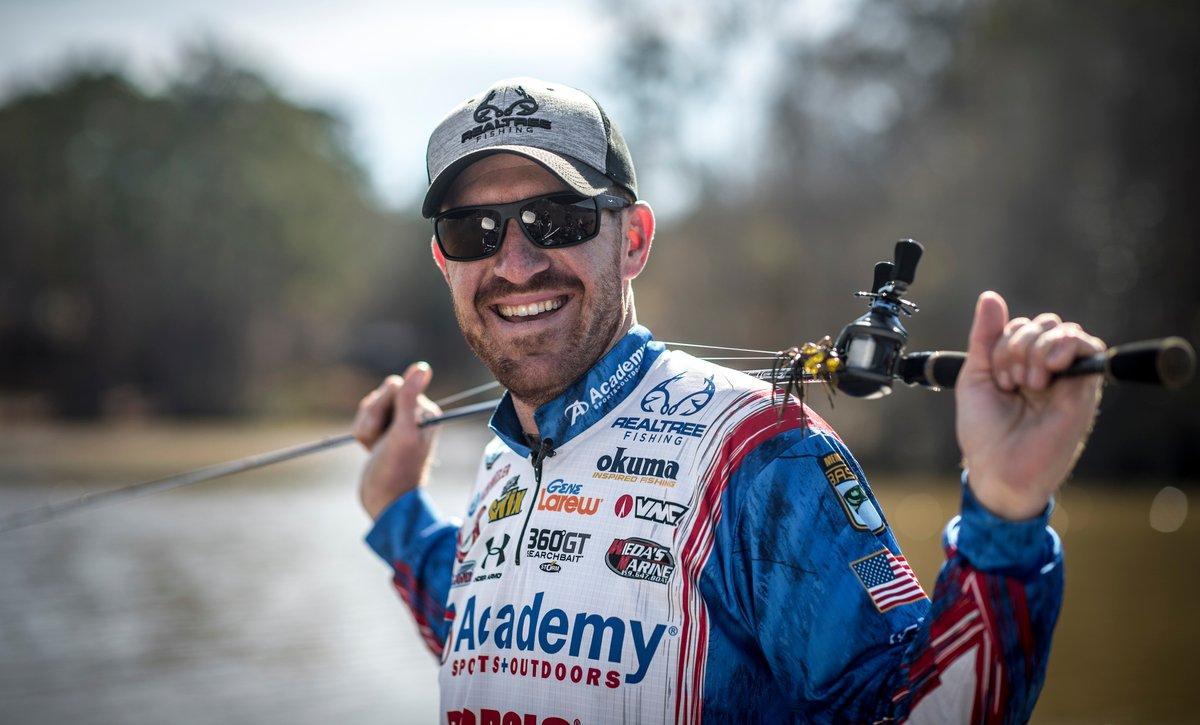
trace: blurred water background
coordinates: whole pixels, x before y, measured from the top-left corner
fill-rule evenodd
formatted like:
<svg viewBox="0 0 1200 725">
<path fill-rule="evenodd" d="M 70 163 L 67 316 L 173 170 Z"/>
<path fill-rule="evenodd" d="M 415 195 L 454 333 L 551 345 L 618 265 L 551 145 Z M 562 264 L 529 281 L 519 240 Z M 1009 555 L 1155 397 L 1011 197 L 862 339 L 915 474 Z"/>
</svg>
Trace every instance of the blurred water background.
<svg viewBox="0 0 1200 725">
<path fill-rule="evenodd" d="M 436 663 L 390 584 L 390 574 L 360 540 L 369 526 L 355 499 L 354 486 L 364 453 L 346 448 L 262 471 L 102 509 L 0 536 L 0 721 L 30 723 L 423 723 L 437 720 Z M 1131 489 L 1075 481 L 1061 495 L 1054 519 L 1067 550 L 1067 591 L 1045 688 L 1034 723 L 1097 723 L 1187 722 L 1200 703 L 1192 660 L 1200 644 L 1190 605 L 1200 590 L 1182 553 L 1200 548 L 1200 527 L 1182 491 L 1159 483 Z M 78 495 L 81 491 L 338 432 L 337 426 L 194 426 L 35 428 L 7 436 L 0 445 L 0 512 Z M 910 561 L 929 592 L 942 558 L 938 532 L 958 506 L 956 476 L 949 470 L 937 476 L 874 476 L 872 484 Z M 459 423 L 445 428 L 430 493 L 445 513 L 462 512 L 485 434 L 481 424 Z M 855 432 L 842 430 L 852 447 Z"/>
<path fill-rule="evenodd" d="M 660 214 L 653 258 L 636 285 L 639 317 L 663 339 L 775 349 L 836 332 L 863 309 L 852 297 L 898 238 L 915 237 L 928 248 L 911 295 L 924 309 L 911 323 L 912 348 L 962 349 L 976 293 L 996 288 L 1019 315 L 1054 309 L 1112 343 L 1175 334 L 1200 342 L 1200 218 L 1197 214 L 1200 4 L 1109 0 L 1080 4 L 1011 0 L 701 0 L 407 4 L 376 1 L 0 2 L 0 514 L 341 431 L 362 394 L 417 358 L 433 363 L 435 398 L 488 379 L 459 337 L 441 278 L 428 258 L 429 227 L 417 214 L 426 137 L 446 109 L 502 76 L 537 75 L 589 89 L 626 132 L 644 195 Z M 436 716 L 435 669 L 380 565 L 360 542 L 367 525 L 352 491 L 363 454 L 350 448 L 222 482 L 139 500 L 0 537 L 0 722 L 431 722 Z M 1188 722 L 1200 708 L 1195 676 L 1198 527 L 1187 506 L 1200 490 L 1200 385 L 1174 393 L 1114 386 L 1107 391 L 1093 439 L 1054 516 L 1067 544 L 1067 596 L 1037 722 Z M 928 589 L 941 557 L 936 535 L 956 507 L 958 458 L 949 396 L 902 390 L 885 400 L 819 406 L 864 464 L 909 557 Z M 464 422 L 447 427 L 432 491 L 447 513 L 461 511 L 483 426 Z"/>
</svg>

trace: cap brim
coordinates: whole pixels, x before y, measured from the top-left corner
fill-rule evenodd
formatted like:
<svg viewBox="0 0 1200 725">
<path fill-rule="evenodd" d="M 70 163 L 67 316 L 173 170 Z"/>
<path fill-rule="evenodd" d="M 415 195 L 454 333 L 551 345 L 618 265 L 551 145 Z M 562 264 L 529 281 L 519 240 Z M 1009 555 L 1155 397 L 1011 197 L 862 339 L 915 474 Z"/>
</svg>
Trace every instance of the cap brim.
<svg viewBox="0 0 1200 725">
<path fill-rule="evenodd" d="M 460 172 L 468 166 L 485 157 L 500 153 L 510 153 L 530 159 L 553 174 L 574 191 L 586 196 L 596 196 L 614 187 L 613 181 L 590 166 L 572 157 L 533 147 L 516 145 L 500 145 L 479 149 L 460 157 L 440 172 L 432 181 L 423 201 L 422 216 L 429 219 L 438 213 L 442 198 Z"/>
</svg>

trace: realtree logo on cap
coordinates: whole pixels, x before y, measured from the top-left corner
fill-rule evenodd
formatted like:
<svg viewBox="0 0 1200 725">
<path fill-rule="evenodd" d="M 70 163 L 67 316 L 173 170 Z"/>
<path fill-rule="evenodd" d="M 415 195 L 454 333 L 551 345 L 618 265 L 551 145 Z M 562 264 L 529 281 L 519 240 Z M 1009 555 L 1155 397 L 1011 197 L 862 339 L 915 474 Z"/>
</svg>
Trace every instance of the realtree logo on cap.
<svg viewBox="0 0 1200 725">
<path fill-rule="evenodd" d="M 464 132 L 461 137 L 461 143 L 487 135 L 508 132 L 521 132 L 535 128 L 551 129 L 551 123 L 548 119 L 528 118 L 539 110 L 539 104 L 520 85 L 511 91 L 516 94 L 516 99 L 502 108 L 492 102 L 496 99 L 497 91 L 493 89 L 474 111 L 473 119 L 479 124 Z M 504 101 L 508 99 L 509 91 L 505 90 Z"/>
</svg>

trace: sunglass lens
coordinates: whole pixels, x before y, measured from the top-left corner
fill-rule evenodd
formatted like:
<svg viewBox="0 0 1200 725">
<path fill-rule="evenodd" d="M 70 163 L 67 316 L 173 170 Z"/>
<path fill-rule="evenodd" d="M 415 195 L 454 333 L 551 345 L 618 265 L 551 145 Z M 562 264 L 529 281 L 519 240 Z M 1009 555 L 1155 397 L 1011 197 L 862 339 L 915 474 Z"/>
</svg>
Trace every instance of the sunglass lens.
<svg viewBox="0 0 1200 725">
<path fill-rule="evenodd" d="M 467 209 L 438 218 L 437 224 L 437 234 L 444 253 L 449 257 L 457 259 L 470 259 L 488 256 L 497 250 L 500 242 L 502 230 L 500 215 L 496 212 L 484 209 Z"/>
<path fill-rule="evenodd" d="M 580 242 L 594 237 L 598 230 L 599 215 L 594 200 L 576 195 L 561 195 L 532 201 L 520 210 L 519 219 L 529 239 L 540 246 L 547 247 L 564 246 Z"/>
</svg>

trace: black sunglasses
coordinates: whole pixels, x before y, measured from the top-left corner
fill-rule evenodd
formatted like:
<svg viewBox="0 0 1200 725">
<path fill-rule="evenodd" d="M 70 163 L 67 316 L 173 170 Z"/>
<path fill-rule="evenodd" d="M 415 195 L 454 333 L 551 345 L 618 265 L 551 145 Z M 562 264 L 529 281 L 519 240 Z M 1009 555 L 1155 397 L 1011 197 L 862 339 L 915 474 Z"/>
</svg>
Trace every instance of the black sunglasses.
<svg viewBox="0 0 1200 725">
<path fill-rule="evenodd" d="M 468 261 L 489 258 L 501 248 L 508 219 L 516 218 L 525 235 L 534 245 L 544 249 L 552 249 L 576 245 L 594 238 L 600 230 L 600 211 L 604 209 L 620 209 L 630 206 L 631 202 L 622 197 L 606 194 L 590 197 L 568 192 L 558 192 L 551 194 L 500 205 L 476 206 L 451 209 L 435 216 L 433 220 L 436 240 L 445 258 L 456 261 Z"/>
</svg>

